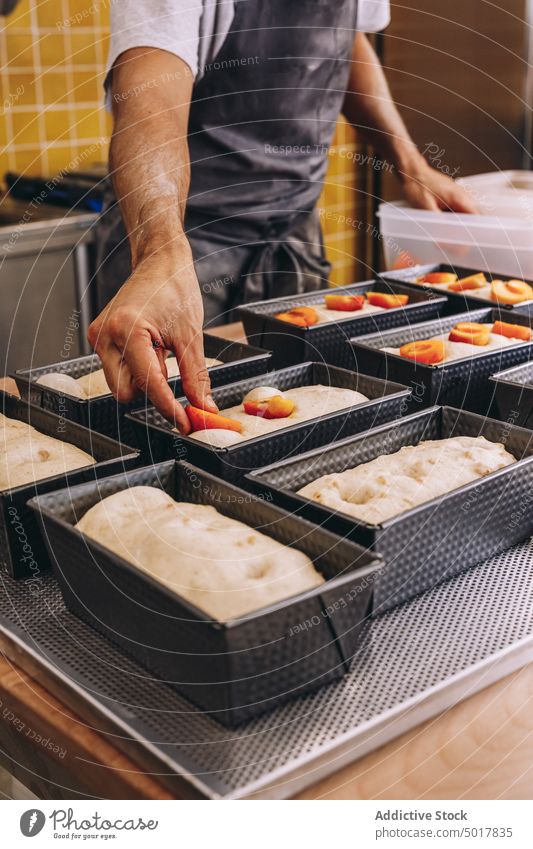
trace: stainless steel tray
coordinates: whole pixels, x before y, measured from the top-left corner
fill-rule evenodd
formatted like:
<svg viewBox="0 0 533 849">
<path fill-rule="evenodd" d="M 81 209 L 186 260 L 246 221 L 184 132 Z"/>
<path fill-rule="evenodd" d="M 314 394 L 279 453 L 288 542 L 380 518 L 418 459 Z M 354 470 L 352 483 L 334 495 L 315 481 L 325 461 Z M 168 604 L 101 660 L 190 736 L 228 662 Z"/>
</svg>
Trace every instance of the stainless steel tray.
<svg viewBox="0 0 533 849">
<path fill-rule="evenodd" d="M 0 596 L 0 647 L 15 662 L 64 699 L 79 715 L 109 736 L 111 741 L 163 781 L 177 794 L 224 798 L 285 798 L 321 779 L 516 669 L 533 659 L 533 543 L 525 542 L 369 623 L 363 637 L 360 657 L 344 680 L 254 720 L 234 731 L 224 730 L 218 723 L 202 715 L 87 626 L 65 610 L 58 587 L 52 576 L 41 577 L 38 592 L 3 575 Z"/>
</svg>

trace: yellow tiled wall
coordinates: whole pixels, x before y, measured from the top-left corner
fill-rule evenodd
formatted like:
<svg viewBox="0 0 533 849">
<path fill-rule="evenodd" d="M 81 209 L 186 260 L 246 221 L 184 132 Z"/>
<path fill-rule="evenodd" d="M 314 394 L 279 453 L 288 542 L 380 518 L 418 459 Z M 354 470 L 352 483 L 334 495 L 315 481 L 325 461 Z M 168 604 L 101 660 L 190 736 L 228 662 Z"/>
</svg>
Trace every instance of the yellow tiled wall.
<svg viewBox="0 0 533 849">
<path fill-rule="evenodd" d="M 48 176 L 64 169 L 78 168 L 91 162 L 106 161 L 110 124 L 102 106 L 102 80 L 107 47 L 108 27 L 108 0 L 29 0 L 22 0 L 9 17 L 0 19 L 0 41 L 2 100 L 1 114 L 7 146 L 0 156 L 1 173 L 10 170 L 32 175 L 41 174 Z"/>
<path fill-rule="evenodd" d="M 52 175 L 63 170 L 79 169 L 91 163 L 106 161 L 110 121 L 102 106 L 102 86 L 107 46 L 109 0 L 22 0 L 10 16 L 0 20 L 1 91 L 0 118 L 0 175 L 9 170 L 32 175 Z M 329 257 L 333 264 L 332 283 L 343 284 L 365 276 L 354 257 L 364 251 L 364 241 L 352 223 L 362 214 L 361 194 L 356 183 L 362 179 L 362 168 L 357 168 L 351 155 L 357 148 L 354 132 L 345 123 L 340 121 L 332 150 L 329 170 L 320 206 Z"/>
</svg>

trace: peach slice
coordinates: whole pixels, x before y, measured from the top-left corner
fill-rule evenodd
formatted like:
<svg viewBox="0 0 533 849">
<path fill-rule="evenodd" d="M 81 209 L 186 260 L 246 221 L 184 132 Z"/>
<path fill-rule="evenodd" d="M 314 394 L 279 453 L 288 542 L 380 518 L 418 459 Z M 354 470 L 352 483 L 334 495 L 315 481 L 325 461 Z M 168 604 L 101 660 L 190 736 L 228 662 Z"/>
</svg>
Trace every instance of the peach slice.
<svg viewBox="0 0 533 849">
<path fill-rule="evenodd" d="M 492 331 L 494 334 L 501 335 L 508 338 L 517 339 L 524 341 L 530 341 L 532 334 L 530 327 L 500 321 L 496 321 L 493 325 Z"/>
<path fill-rule="evenodd" d="M 222 429 L 229 430 L 241 433 L 243 428 L 242 423 L 236 420 L 203 410 L 190 405 L 185 408 L 193 431 L 197 431 L 211 429 Z"/>
<path fill-rule="evenodd" d="M 488 280 L 483 272 L 480 272 L 461 279 L 460 279 L 448 286 L 449 291 L 459 292 L 478 289 L 482 288 L 488 284 Z"/>
<path fill-rule="evenodd" d="M 416 282 L 421 283 L 425 283 L 433 285 L 438 284 L 447 284 L 454 283 L 458 278 L 457 274 L 446 272 L 431 272 L 416 278 Z"/>
<path fill-rule="evenodd" d="M 291 415 L 295 408 L 295 403 L 291 400 L 281 395 L 275 395 L 267 400 L 261 401 L 245 401 L 243 405 L 245 412 L 249 415 L 257 416 L 269 419 L 285 418 Z"/>
<path fill-rule="evenodd" d="M 409 302 L 409 295 L 378 292 L 367 292 L 367 298 L 370 305 L 379 306 L 386 309 L 397 308 L 404 306 Z"/>
<path fill-rule="evenodd" d="M 275 314 L 274 317 L 280 320 L 297 325 L 297 326 L 306 327 L 318 323 L 318 314 L 314 308 L 302 306 L 303 307 L 296 307 L 286 312 Z"/>
<path fill-rule="evenodd" d="M 400 355 L 407 358 L 423 364 L 435 365 L 443 361 L 445 357 L 445 345 L 441 340 L 435 339 L 419 340 L 403 345 L 400 349 Z"/>
<path fill-rule="evenodd" d="M 491 293 L 492 299 L 500 303 L 511 305 L 517 304 L 527 300 L 533 299 L 533 288 L 529 284 L 522 280 L 517 280 L 513 279 L 508 281 L 496 280 L 492 281 Z"/>
<path fill-rule="evenodd" d="M 364 307 L 365 301 L 364 295 L 333 295 L 326 295 L 324 299 L 327 309 L 342 311 L 356 311 L 360 310 Z"/>
<path fill-rule="evenodd" d="M 461 322 L 456 325 L 449 334 L 449 341 L 456 342 L 460 342 L 480 346 L 484 346 L 488 344 L 490 340 L 490 329 L 481 324 L 473 322 Z"/>
</svg>

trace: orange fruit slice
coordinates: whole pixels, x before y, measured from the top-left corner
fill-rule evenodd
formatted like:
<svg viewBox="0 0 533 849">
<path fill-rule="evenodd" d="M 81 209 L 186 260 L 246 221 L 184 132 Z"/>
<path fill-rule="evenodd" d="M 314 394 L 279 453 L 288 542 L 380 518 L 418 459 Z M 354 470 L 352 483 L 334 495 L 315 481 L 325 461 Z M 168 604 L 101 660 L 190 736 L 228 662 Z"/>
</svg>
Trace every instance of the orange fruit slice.
<svg viewBox="0 0 533 849">
<path fill-rule="evenodd" d="M 417 278 L 416 282 L 432 284 L 449 284 L 457 281 L 457 275 L 453 273 L 443 272 L 431 272 Z"/>
<path fill-rule="evenodd" d="M 449 334 L 449 340 L 453 342 L 460 342 L 480 346 L 484 346 L 488 344 L 490 340 L 490 329 L 481 324 L 472 322 L 461 322 L 456 325 Z"/>
<path fill-rule="evenodd" d="M 327 309 L 343 311 L 357 311 L 363 309 L 365 302 L 365 297 L 362 295 L 333 295 L 326 295 L 324 299 Z"/>
<path fill-rule="evenodd" d="M 496 321 L 493 326 L 492 331 L 495 334 L 504 336 L 508 338 L 515 338 L 524 341 L 530 341 L 532 334 L 530 327 L 500 321 Z"/>
<path fill-rule="evenodd" d="M 497 280 L 492 280 L 491 293 L 492 299 L 500 303 L 511 305 L 517 304 L 529 299 L 533 299 L 533 288 L 527 282 L 520 280 L 511 280 L 507 281 Z"/>
<path fill-rule="evenodd" d="M 225 429 L 241 433 L 243 428 L 242 423 L 236 420 L 203 410 L 190 405 L 185 408 L 193 431 L 212 429 Z"/>
<path fill-rule="evenodd" d="M 297 325 L 297 326 L 306 327 L 318 323 L 318 314 L 314 308 L 302 306 L 293 308 L 289 311 L 276 314 L 274 317 L 280 320 Z"/>
<path fill-rule="evenodd" d="M 445 345 L 441 340 L 435 339 L 419 340 L 403 345 L 400 349 L 400 355 L 409 359 L 425 364 L 433 365 L 442 362 L 445 357 Z"/>
<path fill-rule="evenodd" d="M 450 291 L 457 292 L 480 289 L 487 285 L 488 281 L 484 273 L 480 272 L 479 273 L 463 278 L 449 285 L 448 288 Z"/>
<path fill-rule="evenodd" d="M 367 292 L 367 300 L 372 305 L 383 307 L 384 309 L 397 308 L 404 306 L 409 302 L 409 296 L 402 294 L 385 293 L 379 292 Z"/>
<path fill-rule="evenodd" d="M 250 415 L 259 416 L 267 419 L 284 418 L 290 416 L 294 410 L 295 404 L 293 401 L 280 395 L 276 395 L 264 401 L 248 401 L 243 404 L 245 412 Z"/>
</svg>

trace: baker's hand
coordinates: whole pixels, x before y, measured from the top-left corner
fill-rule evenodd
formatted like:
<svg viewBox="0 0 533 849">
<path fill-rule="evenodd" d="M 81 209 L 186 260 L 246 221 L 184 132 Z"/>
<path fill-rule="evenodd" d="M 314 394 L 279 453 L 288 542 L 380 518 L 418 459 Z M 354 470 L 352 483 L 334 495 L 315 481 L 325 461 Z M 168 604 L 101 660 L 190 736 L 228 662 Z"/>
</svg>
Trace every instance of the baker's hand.
<svg viewBox="0 0 533 849">
<path fill-rule="evenodd" d="M 113 299 L 89 327 L 88 340 L 101 358 L 107 382 L 113 394 L 120 403 L 130 402 L 141 393 L 148 397 L 164 417 L 177 426 L 182 433 L 188 433 L 190 429 L 188 418 L 183 408 L 176 400 L 168 384 L 165 360 L 169 352 L 175 353 L 179 364 L 184 393 L 194 406 L 215 412 L 217 408 L 211 396 L 210 381 L 205 364 L 202 329 L 203 319 L 202 299 L 189 246 L 181 245 L 179 249 L 160 250 L 141 259 L 131 276 Z"/>
<path fill-rule="evenodd" d="M 398 174 L 402 185 L 404 196 L 409 205 L 416 208 L 438 211 L 442 210 L 474 214 L 478 211 L 468 192 L 450 177 L 431 167 L 422 157 L 413 168 L 402 174 Z"/>
</svg>

